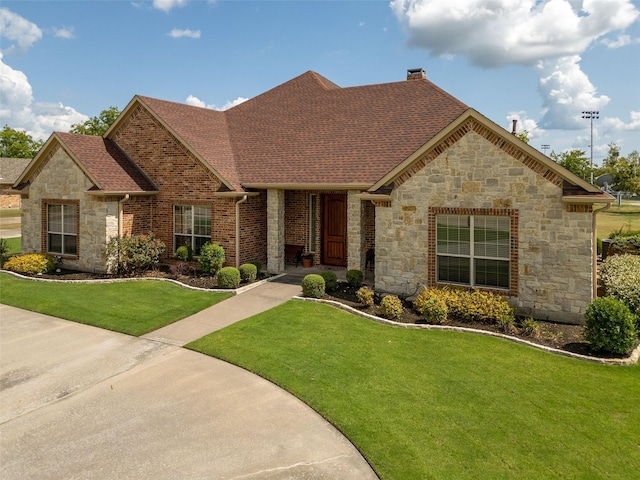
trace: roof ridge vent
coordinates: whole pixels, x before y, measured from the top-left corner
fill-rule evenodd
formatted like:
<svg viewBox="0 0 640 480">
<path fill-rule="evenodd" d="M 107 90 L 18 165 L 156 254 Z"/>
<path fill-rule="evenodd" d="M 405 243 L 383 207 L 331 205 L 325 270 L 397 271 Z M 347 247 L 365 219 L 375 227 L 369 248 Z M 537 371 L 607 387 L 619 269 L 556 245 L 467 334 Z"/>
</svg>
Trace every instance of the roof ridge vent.
<svg viewBox="0 0 640 480">
<path fill-rule="evenodd" d="M 408 69 L 407 72 L 407 79 L 408 81 L 413 80 L 417 80 L 426 79 L 426 73 L 424 69 L 422 68 L 416 68 L 414 69 Z"/>
</svg>

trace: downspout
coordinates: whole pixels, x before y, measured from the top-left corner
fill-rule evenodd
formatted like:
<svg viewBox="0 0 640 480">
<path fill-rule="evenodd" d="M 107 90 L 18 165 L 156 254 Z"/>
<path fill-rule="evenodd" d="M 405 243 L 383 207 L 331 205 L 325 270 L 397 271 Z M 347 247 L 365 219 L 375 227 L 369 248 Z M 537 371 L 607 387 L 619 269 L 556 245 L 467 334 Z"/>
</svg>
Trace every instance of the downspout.
<svg viewBox="0 0 640 480">
<path fill-rule="evenodd" d="M 592 211 L 592 240 L 594 248 L 592 258 L 592 286 L 593 291 L 592 293 L 593 299 L 597 298 L 597 291 L 598 287 L 597 280 L 597 245 L 596 214 L 607 210 L 611 207 L 611 203 L 607 203 L 605 207 Z"/>
<path fill-rule="evenodd" d="M 236 202 L 235 206 L 236 210 L 236 232 L 235 236 L 236 264 L 236 268 L 239 268 L 240 264 L 240 204 L 247 202 L 248 196 L 244 194 L 243 198 Z"/>
<path fill-rule="evenodd" d="M 124 203 L 128 201 L 130 199 L 130 195 L 129 194 L 125 194 L 124 198 L 118 201 L 118 236 L 121 237 L 123 236 L 123 207 Z"/>
</svg>

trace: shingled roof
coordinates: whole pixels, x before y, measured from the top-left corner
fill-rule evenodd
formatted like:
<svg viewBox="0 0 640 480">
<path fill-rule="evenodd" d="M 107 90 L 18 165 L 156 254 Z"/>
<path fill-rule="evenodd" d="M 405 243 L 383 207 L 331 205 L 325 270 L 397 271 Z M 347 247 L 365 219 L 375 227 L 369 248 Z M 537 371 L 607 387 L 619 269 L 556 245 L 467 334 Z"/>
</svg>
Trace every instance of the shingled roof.
<svg viewBox="0 0 640 480">
<path fill-rule="evenodd" d="M 309 71 L 229 110 L 222 112 L 144 97 L 136 97 L 147 107 L 216 172 L 232 190 L 273 185 L 329 185 L 345 187 L 364 188 L 373 184 L 467 110 L 467 106 L 425 79 L 356 87 L 342 88 L 316 73 Z"/>
<path fill-rule="evenodd" d="M 57 142 L 64 148 L 95 185 L 95 189 L 107 193 L 146 193 L 158 191 L 156 187 L 117 146 L 114 142 L 103 137 L 56 132 L 50 138 L 31 164 L 25 170 L 16 183 L 21 183 L 27 180 L 38 163 L 43 160 L 50 149 Z"/>
</svg>

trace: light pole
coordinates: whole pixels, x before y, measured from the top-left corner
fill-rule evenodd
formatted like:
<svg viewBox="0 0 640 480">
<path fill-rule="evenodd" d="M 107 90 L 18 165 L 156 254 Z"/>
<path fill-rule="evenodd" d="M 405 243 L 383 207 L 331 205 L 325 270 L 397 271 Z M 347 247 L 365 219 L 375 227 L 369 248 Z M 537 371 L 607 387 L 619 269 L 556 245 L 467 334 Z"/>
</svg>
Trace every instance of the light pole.
<svg viewBox="0 0 640 480">
<path fill-rule="evenodd" d="M 549 144 L 544 144 L 542 145 L 541 146 L 541 147 L 545 155 L 546 155 L 546 151 L 551 148 Z"/>
<path fill-rule="evenodd" d="M 599 118 L 599 111 L 582 111 L 582 118 L 586 119 L 590 119 L 590 123 L 591 139 L 590 143 L 591 155 L 590 164 L 591 172 L 590 179 L 591 177 L 590 183 L 593 184 L 593 120 Z"/>
</svg>

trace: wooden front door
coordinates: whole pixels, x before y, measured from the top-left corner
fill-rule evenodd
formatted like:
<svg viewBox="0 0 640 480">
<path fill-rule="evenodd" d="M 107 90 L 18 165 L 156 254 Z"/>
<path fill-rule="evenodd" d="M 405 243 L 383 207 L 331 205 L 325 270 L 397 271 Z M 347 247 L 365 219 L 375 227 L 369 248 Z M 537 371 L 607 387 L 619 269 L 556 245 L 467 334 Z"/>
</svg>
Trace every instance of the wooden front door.
<svg viewBox="0 0 640 480">
<path fill-rule="evenodd" d="M 346 266 L 347 199 L 346 195 L 340 194 L 325 194 L 323 204 L 323 239 L 322 264 L 341 266 Z"/>
</svg>

